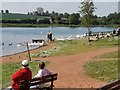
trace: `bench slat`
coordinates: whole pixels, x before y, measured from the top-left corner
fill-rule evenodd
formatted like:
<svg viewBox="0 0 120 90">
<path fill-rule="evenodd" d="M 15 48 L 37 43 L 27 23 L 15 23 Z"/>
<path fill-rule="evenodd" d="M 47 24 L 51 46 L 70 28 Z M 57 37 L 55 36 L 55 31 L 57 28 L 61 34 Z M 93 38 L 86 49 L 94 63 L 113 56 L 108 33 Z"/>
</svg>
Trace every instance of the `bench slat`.
<svg viewBox="0 0 120 90">
<path fill-rule="evenodd" d="M 110 90 L 120 90 L 120 83 L 119 85 L 115 85 L 117 86 L 111 88 Z"/>
<path fill-rule="evenodd" d="M 51 79 L 47 80 L 44 81 L 40 80 L 32 82 L 31 82 L 30 86 L 32 86 L 44 83 L 51 82 L 53 80 Z M 58 79 L 56 78 L 54 78 L 53 81 Z"/>
<path fill-rule="evenodd" d="M 57 77 L 57 73 L 55 74 L 44 76 L 42 78 L 46 77 L 44 78 L 56 77 Z M 40 78 L 34 78 L 29 81 L 31 82 L 36 81 L 42 79 Z"/>
<path fill-rule="evenodd" d="M 55 74 L 51 75 L 44 76 L 41 78 L 35 78 L 30 81 L 31 82 L 30 86 L 32 86 L 44 83 L 49 82 L 53 82 L 51 81 L 57 80 L 57 74 Z"/>
<path fill-rule="evenodd" d="M 118 81 L 115 81 L 111 83 L 106 85 L 99 88 L 98 90 L 109 90 L 107 89 L 111 90 L 113 90 L 111 89 L 115 87 L 116 88 L 120 87 L 119 84 L 120 84 L 120 80 L 116 80 Z M 119 90 L 117 89 L 112 89 L 115 90 Z"/>
<path fill-rule="evenodd" d="M 53 88 L 53 81 L 56 80 L 57 80 L 57 76 L 58 74 L 56 72 L 55 74 L 44 76 L 41 78 L 34 78 L 29 81 L 28 82 L 27 84 L 23 85 L 24 83 L 25 82 L 27 81 L 21 81 L 20 84 L 23 86 L 19 89 L 22 90 L 27 87 L 29 88 L 27 89 L 24 90 L 29 90 L 30 86 L 35 86 L 41 84 L 48 83 L 46 82 L 51 82 L 50 87 L 46 87 L 40 88 L 40 90 L 46 88 L 50 88 L 50 90 L 54 89 Z M 34 89 L 33 88 L 33 90 L 34 90 Z"/>
</svg>

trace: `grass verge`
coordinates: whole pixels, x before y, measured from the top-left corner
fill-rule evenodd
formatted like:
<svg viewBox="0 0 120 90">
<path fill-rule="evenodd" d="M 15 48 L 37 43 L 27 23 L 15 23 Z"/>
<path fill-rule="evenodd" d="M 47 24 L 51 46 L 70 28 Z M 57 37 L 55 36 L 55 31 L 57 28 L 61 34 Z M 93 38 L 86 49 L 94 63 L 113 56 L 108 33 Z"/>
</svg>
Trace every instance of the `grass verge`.
<svg viewBox="0 0 120 90">
<path fill-rule="evenodd" d="M 115 39 L 111 37 L 112 38 L 105 38 L 101 39 L 98 41 L 92 41 L 90 46 L 89 44 L 88 46 L 88 40 L 86 39 L 75 40 L 67 41 L 57 41 L 55 42 L 56 44 L 54 48 L 48 49 L 47 50 L 38 52 L 31 55 L 33 57 L 49 56 L 54 56 L 67 55 L 71 55 L 85 52 L 94 50 L 100 48 L 116 47 L 118 46 L 118 40 Z"/>
<path fill-rule="evenodd" d="M 85 73 L 91 77 L 96 79 L 99 80 L 107 82 L 110 82 L 116 80 L 118 77 L 118 61 L 116 60 L 112 60 L 110 61 L 93 61 L 89 62 L 84 65 L 85 71 Z"/>
<path fill-rule="evenodd" d="M 96 58 L 118 58 L 119 54 L 118 51 L 114 51 L 114 52 L 107 53 L 103 55 L 99 56 L 94 57 Z"/>
<path fill-rule="evenodd" d="M 98 56 L 94 58 L 89 62 L 88 62 L 84 65 L 85 73 L 86 74 L 93 78 L 95 78 L 95 79 L 107 82 L 110 82 L 115 80 L 119 78 L 119 64 L 118 55 L 118 51 L 114 51 L 114 52 L 107 53 L 100 56 Z M 100 62 L 101 58 L 103 58 L 102 62 L 101 60 Z M 106 60 L 105 60 L 103 59 L 108 59 Z M 116 59 L 117 57 L 117 61 Z M 107 60 L 109 59 L 111 60 Z"/>
</svg>

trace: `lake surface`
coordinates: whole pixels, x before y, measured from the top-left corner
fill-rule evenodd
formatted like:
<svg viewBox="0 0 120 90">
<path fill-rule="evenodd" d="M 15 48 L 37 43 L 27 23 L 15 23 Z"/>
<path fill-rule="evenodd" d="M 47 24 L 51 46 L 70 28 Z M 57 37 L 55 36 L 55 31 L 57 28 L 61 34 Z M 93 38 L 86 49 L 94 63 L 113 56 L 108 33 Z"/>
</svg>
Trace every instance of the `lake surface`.
<svg viewBox="0 0 120 90">
<path fill-rule="evenodd" d="M 63 38 L 68 37 L 72 35 L 72 37 L 75 37 L 77 35 L 82 35 L 88 31 L 87 28 L 81 27 L 74 28 L 66 27 L 47 27 L 43 28 L 1 28 L 0 31 L 0 35 L 2 39 L 0 41 L 1 45 L 0 43 L 1 48 L 0 52 L 0 56 L 2 56 L 14 54 L 20 52 L 26 51 L 27 50 L 26 45 L 20 47 L 16 46 L 19 43 L 32 42 L 30 41 L 34 38 L 47 39 L 47 32 L 50 31 L 53 33 L 53 38 Z M 114 28 L 98 27 L 95 27 L 91 28 L 92 32 L 113 31 Z M 34 47 L 30 47 L 30 49 L 36 48 Z M 4 45 L 1 44 L 4 42 Z M 13 45 L 8 45 L 11 44 Z"/>
</svg>

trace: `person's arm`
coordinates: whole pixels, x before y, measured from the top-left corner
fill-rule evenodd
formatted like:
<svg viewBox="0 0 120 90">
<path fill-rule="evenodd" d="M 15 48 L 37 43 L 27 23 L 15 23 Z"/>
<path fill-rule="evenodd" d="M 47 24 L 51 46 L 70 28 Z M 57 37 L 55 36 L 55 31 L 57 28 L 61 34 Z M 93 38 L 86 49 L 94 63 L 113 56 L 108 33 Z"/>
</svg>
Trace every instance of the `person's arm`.
<svg viewBox="0 0 120 90">
<path fill-rule="evenodd" d="M 20 75 L 20 71 L 18 71 L 12 75 L 12 80 L 14 81 L 18 80 L 21 74 Z"/>
<path fill-rule="evenodd" d="M 42 71 L 40 69 L 38 72 L 34 77 L 35 78 L 42 77 Z"/>
<path fill-rule="evenodd" d="M 30 78 L 32 79 L 32 71 L 30 74 Z"/>
</svg>

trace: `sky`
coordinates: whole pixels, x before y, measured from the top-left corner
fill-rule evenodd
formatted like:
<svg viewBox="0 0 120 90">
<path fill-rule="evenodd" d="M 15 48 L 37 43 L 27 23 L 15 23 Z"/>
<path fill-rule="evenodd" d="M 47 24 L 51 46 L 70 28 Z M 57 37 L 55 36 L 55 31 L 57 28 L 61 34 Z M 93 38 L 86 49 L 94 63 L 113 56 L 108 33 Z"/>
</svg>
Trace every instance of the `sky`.
<svg viewBox="0 0 120 90">
<path fill-rule="evenodd" d="M 55 11 L 61 13 L 67 12 L 70 13 L 78 13 L 79 10 L 80 12 L 80 8 L 78 8 L 81 4 L 80 5 L 81 0 L 74 0 L 74 3 L 73 0 L 16 0 L 18 1 L 14 0 L 2 0 L 2 4 L 1 2 L 2 6 L 1 8 L 2 10 L 6 10 L 6 9 L 10 11 L 12 13 L 22 13 L 27 14 L 27 12 L 30 12 L 37 11 L 35 10 L 39 7 L 41 7 L 45 10 L 44 11 L 48 10 L 50 12 Z M 98 9 L 96 9 L 94 14 L 98 16 L 106 16 L 110 14 L 111 13 L 118 12 L 118 1 L 120 0 L 93 0 L 96 8 Z"/>
</svg>

